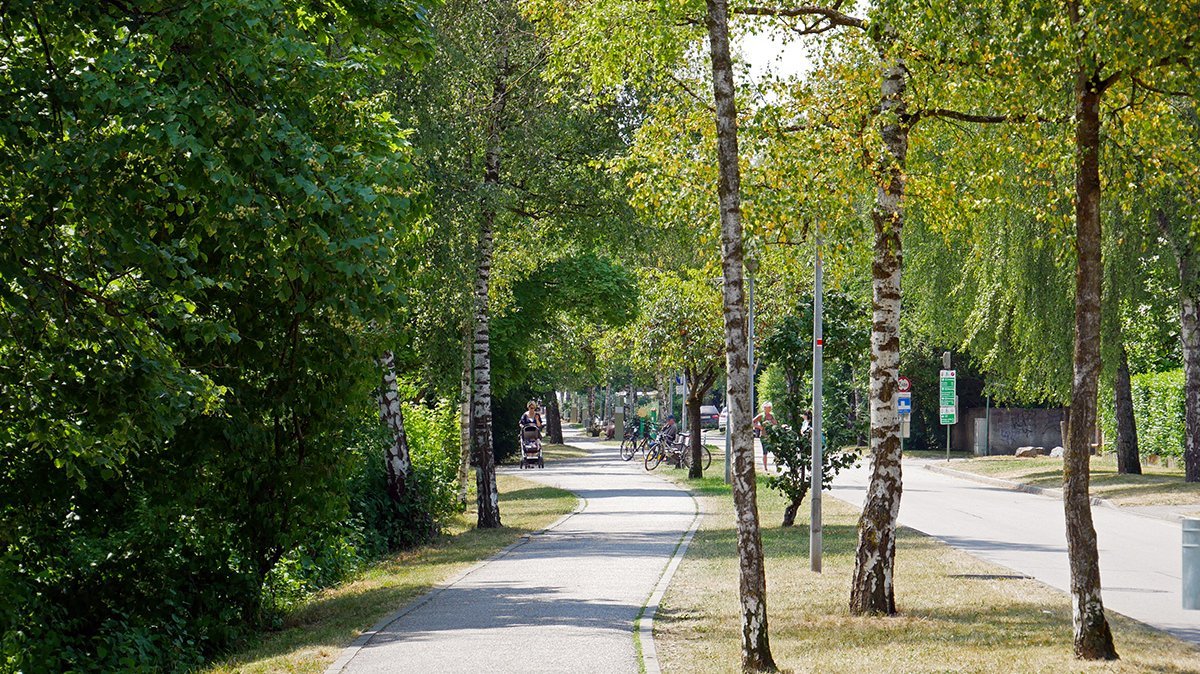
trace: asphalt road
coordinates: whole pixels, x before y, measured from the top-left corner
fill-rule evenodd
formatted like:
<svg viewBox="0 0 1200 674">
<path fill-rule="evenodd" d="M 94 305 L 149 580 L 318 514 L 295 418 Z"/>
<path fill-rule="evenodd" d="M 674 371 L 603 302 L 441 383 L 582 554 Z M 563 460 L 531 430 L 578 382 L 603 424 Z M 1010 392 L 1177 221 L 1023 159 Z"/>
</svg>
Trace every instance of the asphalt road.
<svg viewBox="0 0 1200 674">
<path fill-rule="evenodd" d="M 926 470 L 922 460 L 907 459 L 903 465 L 903 492 L 899 517 L 900 524 L 931 535 L 976 556 L 1034 578 L 1063 591 L 1070 591 L 1063 505 L 1060 499 L 1008 490 Z M 1181 607 L 1181 524 L 1128 513 L 1111 508 L 1094 506 L 1093 514 L 1098 540 L 1103 597 L 1106 608 L 1166 631 L 1200 645 L 1200 611 L 1184 611 Z M 831 495 L 861 507 L 868 478 L 867 465 L 841 474 L 835 481 Z"/>
<path fill-rule="evenodd" d="M 635 674 L 638 670 L 632 626 L 696 515 L 696 502 L 686 491 L 645 471 L 639 463 L 619 461 L 618 450 L 580 441 L 594 450 L 588 458 L 546 462 L 546 468 L 521 471 L 522 476 L 572 491 L 586 501 L 581 511 L 474 571 L 451 586 L 417 603 L 358 649 L 340 672 L 359 674 L 393 672 L 594 672 Z"/>
</svg>

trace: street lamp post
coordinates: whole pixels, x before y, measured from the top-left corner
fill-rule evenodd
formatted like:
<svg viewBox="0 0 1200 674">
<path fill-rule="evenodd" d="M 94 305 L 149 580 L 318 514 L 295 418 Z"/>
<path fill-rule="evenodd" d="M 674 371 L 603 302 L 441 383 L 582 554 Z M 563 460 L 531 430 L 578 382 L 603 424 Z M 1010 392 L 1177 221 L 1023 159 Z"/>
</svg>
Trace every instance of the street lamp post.
<svg viewBox="0 0 1200 674">
<path fill-rule="evenodd" d="M 822 520 L 823 455 L 822 438 L 823 354 L 823 279 L 821 241 L 818 235 L 816 242 L 816 247 L 814 267 L 813 377 L 811 443 L 812 468 L 811 472 L 812 488 L 810 526 L 810 567 L 812 571 L 820 573 L 822 569 L 822 551 L 823 543 Z"/>
</svg>

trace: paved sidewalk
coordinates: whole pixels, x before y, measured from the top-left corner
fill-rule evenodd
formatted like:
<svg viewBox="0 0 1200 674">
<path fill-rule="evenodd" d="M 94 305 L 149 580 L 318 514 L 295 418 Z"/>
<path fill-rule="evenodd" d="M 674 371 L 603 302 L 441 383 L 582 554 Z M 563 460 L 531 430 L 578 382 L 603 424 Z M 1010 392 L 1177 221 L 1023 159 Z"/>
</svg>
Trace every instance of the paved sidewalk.
<svg viewBox="0 0 1200 674">
<path fill-rule="evenodd" d="M 640 464 L 621 462 L 616 448 L 602 447 L 589 438 L 568 438 L 569 443 L 592 451 L 587 458 L 547 462 L 545 469 L 519 471 L 522 476 L 577 493 L 585 502 L 581 511 L 472 572 L 402 615 L 371 638 L 340 671 L 357 674 L 392 672 L 574 672 L 637 673 L 632 625 L 696 516 L 696 503 L 688 492 L 643 470 Z"/>
<path fill-rule="evenodd" d="M 934 536 L 973 555 L 1037 579 L 1064 592 L 1069 592 L 1069 573 L 1065 535 L 1065 521 L 1062 500 L 984 484 L 924 469 L 922 460 L 908 459 L 903 463 L 903 492 L 899 518 L 901 524 Z M 1153 519 L 1112 508 L 1092 507 L 1097 532 L 1104 604 L 1108 608 L 1200 645 L 1200 611 L 1184 611 L 1181 607 L 1181 524 Z M 869 474 L 866 460 L 861 468 L 842 472 L 835 481 L 831 495 L 861 507 Z"/>
</svg>

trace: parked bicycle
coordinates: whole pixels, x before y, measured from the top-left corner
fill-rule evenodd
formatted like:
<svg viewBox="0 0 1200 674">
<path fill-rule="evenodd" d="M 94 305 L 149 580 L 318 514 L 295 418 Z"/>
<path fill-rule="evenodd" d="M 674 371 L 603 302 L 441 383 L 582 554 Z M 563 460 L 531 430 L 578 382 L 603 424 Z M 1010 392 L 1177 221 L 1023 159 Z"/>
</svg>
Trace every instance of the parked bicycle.
<svg viewBox="0 0 1200 674">
<path fill-rule="evenodd" d="M 692 455 L 688 442 L 689 434 L 683 433 L 678 436 L 675 442 L 670 444 L 662 443 L 660 438 L 656 438 L 647 449 L 644 461 L 647 470 L 655 470 L 663 461 L 667 461 L 676 467 L 691 468 Z M 706 446 L 701 446 L 701 469 L 707 469 L 711 466 L 712 458 L 711 450 Z"/>
</svg>

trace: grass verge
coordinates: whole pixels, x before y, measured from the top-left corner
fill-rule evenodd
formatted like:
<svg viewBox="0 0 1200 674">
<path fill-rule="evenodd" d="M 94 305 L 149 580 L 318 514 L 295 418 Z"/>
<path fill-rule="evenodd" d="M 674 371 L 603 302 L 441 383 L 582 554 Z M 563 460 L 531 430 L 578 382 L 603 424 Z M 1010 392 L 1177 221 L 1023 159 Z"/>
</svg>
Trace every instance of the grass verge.
<svg viewBox="0 0 1200 674">
<path fill-rule="evenodd" d="M 309 674 L 321 673 L 353 639 L 385 616 L 424 593 L 440 582 L 501 550 L 524 534 L 544 528 L 572 510 L 578 501 L 570 492 L 547 487 L 512 475 L 498 475 L 501 498 L 501 510 L 505 528 L 497 530 L 474 529 L 474 504 L 452 523 L 446 534 L 432 544 L 379 561 L 363 572 L 354 580 L 319 593 L 286 617 L 282 629 L 265 635 L 253 646 L 205 670 L 207 674 L 286 672 Z"/>
<path fill-rule="evenodd" d="M 807 506 L 793 528 L 780 528 L 784 500 L 760 482 L 758 494 L 767 571 L 771 646 L 777 663 L 784 671 L 879 674 L 895 672 L 1152 672 L 1165 674 L 1200 671 L 1200 651 L 1186 643 L 1118 615 L 1109 613 L 1121 660 L 1113 663 L 1082 663 L 1072 657 L 1069 597 L 1047 586 L 979 560 L 913 530 L 901 529 L 897 542 L 896 585 L 900 616 L 888 618 L 858 618 L 848 615 L 849 581 L 855 560 L 857 510 L 830 497 L 824 501 L 824 574 L 809 572 Z M 732 499 L 718 472 L 701 481 L 688 481 L 679 470 L 658 471 L 691 487 L 707 513 L 662 602 L 655 625 L 656 647 L 665 672 L 736 672 L 740 663 L 740 635 L 736 580 L 738 572 Z"/>
<path fill-rule="evenodd" d="M 1143 475 L 1117 474 L 1115 455 L 1092 456 L 1090 492 L 1092 496 L 1106 499 L 1123 506 L 1184 505 L 1195 505 L 1200 512 L 1200 483 L 1186 483 L 1182 467 L 1169 468 L 1142 462 Z M 1062 488 L 1062 460 L 1048 457 L 1020 458 L 1009 456 L 991 456 L 954 461 L 949 464 L 951 468 L 1004 479 L 1040 487 Z"/>
</svg>

